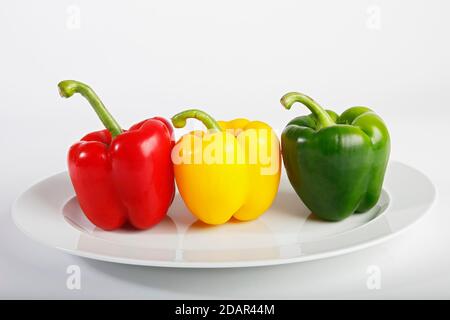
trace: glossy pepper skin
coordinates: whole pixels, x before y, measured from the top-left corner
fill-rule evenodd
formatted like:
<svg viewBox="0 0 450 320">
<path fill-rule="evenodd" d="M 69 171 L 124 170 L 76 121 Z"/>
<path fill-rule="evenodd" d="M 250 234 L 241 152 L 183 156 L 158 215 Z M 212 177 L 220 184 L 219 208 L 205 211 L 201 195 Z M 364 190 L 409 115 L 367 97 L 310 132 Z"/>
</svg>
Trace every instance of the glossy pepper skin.
<svg viewBox="0 0 450 320">
<path fill-rule="evenodd" d="M 195 118 L 203 122 L 209 131 L 193 131 L 180 138 L 175 147 L 171 158 L 183 156 L 180 161 L 173 160 L 176 181 L 180 194 L 190 211 L 200 220 L 207 224 L 217 225 L 225 223 L 233 217 L 238 220 L 245 221 L 256 219 L 270 207 L 276 195 L 279 186 L 281 157 L 278 139 L 270 126 L 262 122 L 243 119 L 238 119 L 228 122 L 221 121 L 217 122 L 207 114 L 199 110 L 192 109 L 179 113 L 172 118 L 173 125 L 177 128 L 184 127 L 188 118 Z M 255 146 L 266 155 L 265 159 L 261 157 L 251 158 L 255 151 Z M 213 150 L 214 159 L 208 159 L 208 150 Z M 201 159 L 196 164 L 195 159 Z"/>
<path fill-rule="evenodd" d="M 62 97 L 70 97 L 75 93 L 81 93 L 90 103 L 107 129 L 88 134 L 70 148 L 68 155 L 69 174 L 81 208 L 89 220 L 98 227 L 107 230 L 112 230 L 122 227 L 126 222 L 138 229 L 146 229 L 160 222 L 165 216 L 174 196 L 174 183 L 173 166 L 171 160 L 171 150 L 174 144 L 172 127 L 167 120 L 157 117 L 146 120 L 136 124 L 127 131 L 123 131 L 107 110 L 91 88 L 81 82 L 67 80 L 59 83 L 58 87 Z"/>
<path fill-rule="evenodd" d="M 360 106 L 350 108 L 339 116 L 331 111 L 326 111 L 311 98 L 301 93 L 292 92 L 282 96 L 281 103 L 288 110 L 294 103 L 300 102 L 311 110 L 312 114 L 298 117 L 289 122 L 281 137 L 283 159 L 289 180 L 296 192 L 308 208 L 319 217 L 326 220 L 337 221 L 344 219 L 356 212 L 364 212 L 372 208 L 379 200 L 390 151 L 390 137 L 388 131 L 382 119 L 369 108 Z"/>
</svg>

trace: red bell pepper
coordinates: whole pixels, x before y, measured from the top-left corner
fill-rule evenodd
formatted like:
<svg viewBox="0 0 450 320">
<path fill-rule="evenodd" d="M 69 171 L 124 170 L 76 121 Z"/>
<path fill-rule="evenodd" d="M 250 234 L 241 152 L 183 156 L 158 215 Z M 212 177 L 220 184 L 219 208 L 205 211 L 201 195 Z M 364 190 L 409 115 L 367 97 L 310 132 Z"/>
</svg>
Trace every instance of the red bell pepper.
<svg viewBox="0 0 450 320">
<path fill-rule="evenodd" d="M 68 158 L 69 174 L 81 208 L 89 220 L 98 227 L 107 230 L 117 229 L 128 222 L 137 229 L 146 229 L 160 222 L 165 216 L 174 196 L 174 179 L 171 153 L 174 143 L 173 130 L 169 122 L 163 118 L 157 117 L 145 120 L 133 126 L 127 131 L 123 131 L 91 88 L 80 82 L 66 79 L 58 84 L 61 96 L 66 98 L 70 97 L 75 93 L 79 93 L 87 99 L 107 129 L 88 134 L 70 148 Z"/>
</svg>

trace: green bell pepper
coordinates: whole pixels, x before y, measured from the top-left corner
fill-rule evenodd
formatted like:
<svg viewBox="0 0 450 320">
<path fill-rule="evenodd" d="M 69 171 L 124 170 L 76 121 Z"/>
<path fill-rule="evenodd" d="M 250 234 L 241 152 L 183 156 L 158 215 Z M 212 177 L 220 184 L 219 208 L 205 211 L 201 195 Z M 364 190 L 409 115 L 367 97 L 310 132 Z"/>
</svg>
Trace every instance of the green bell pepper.
<svg viewBox="0 0 450 320">
<path fill-rule="evenodd" d="M 309 97 L 300 93 L 292 92 L 282 96 L 281 103 L 288 110 L 296 101 L 303 104 L 313 113 L 307 116 L 301 116 L 290 121 L 284 130 L 281 138 L 283 159 L 289 180 L 298 195 L 309 209 L 320 218 L 332 221 L 339 221 L 356 212 L 364 212 L 372 208 L 377 202 L 380 196 L 390 151 L 390 139 L 388 131 L 382 119 L 369 108 L 359 106 L 350 108 L 339 116 L 335 112 L 323 109 L 319 104 Z"/>
</svg>

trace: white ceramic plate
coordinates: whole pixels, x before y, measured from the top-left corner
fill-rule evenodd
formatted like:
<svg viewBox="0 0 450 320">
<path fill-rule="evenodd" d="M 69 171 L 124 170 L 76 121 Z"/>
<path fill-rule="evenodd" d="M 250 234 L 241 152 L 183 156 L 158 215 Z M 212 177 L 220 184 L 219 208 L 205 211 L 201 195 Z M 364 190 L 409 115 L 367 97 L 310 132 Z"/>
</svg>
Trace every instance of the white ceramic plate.
<svg viewBox="0 0 450 320">
<path fill-rule="evenodd" d="M 325 222 L 317 219 L 305 208 L 285 178 L 281 182 L 279 193 L 271 209 L 258 219 L 251 222 L 230 222 L 221 226 L 206 226 L 194 219 L 177 195 L 166 219 L 150 230 L 138 231 L 131 229 L 107 232 L 93 226 L 84 216 L 80 209 L 67 173 L 57 174 L 36 184 L 24 192 L 13 205 L 13 218 L 19 229 L 35 240 L 75 255 L 95 259 L 119 263 L 151 266 L 203 268 L 260 266 L 306 261 L 343 254 L 373 245 L 389 238 L 412 224 L 425 214 L 435 199 L 435 188 L 429 179 L 419 171 L 398 162 L 390 162 L 381 198 L 378 204 L 367 213 L 354 215 L 341 222 Z"/>
</svg>

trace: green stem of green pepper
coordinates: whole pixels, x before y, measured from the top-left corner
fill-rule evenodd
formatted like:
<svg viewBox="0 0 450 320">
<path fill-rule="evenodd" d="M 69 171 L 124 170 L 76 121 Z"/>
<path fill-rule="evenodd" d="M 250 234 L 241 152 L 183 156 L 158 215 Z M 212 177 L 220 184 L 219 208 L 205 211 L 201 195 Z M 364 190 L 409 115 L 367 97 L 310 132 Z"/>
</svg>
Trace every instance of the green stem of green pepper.
<svg viewBox="0 0 450 320">
<path fill-rule="evenodd" d="M 281 98 L 280 102 L 286 109 L 290 109 L 294 103 L 299 102 L 305 105 L 315 116 L 321 128 L 335 125 L 335 123 L 328 113 L 316 102 L 311 98 L 304 94 L 295 92 L 291 92 L 286 94 Z"/>
<path fill-rule="evenodd" d="M 200 121 L 205 125 L 207 129 L 217 131 L 222 131 L 222 129 L 216 120 L 209 115 L 205 112 L 197 109 L 190 109 L 185 111 L 184 111 L 177 114 L 171 118 L 172 124 L 177 128 L 183 128 L 186 124 L 186 120 L 189 118 L 194 118 Z"/>
<path fill-rule="evenodd" d="M 75 93 L 79 93 L 88 100 L 88 101 L 100 119 L 104 126 L 108 129 L 112 136 L 114 138 L 123 132 L 120 126 L 106 108 L 94 91 L 87 85 L 81 82 L 73 80 L 64 80 L 59 83 L 58 86 L 61 97 L 69 98 Z"/>
</svg>

